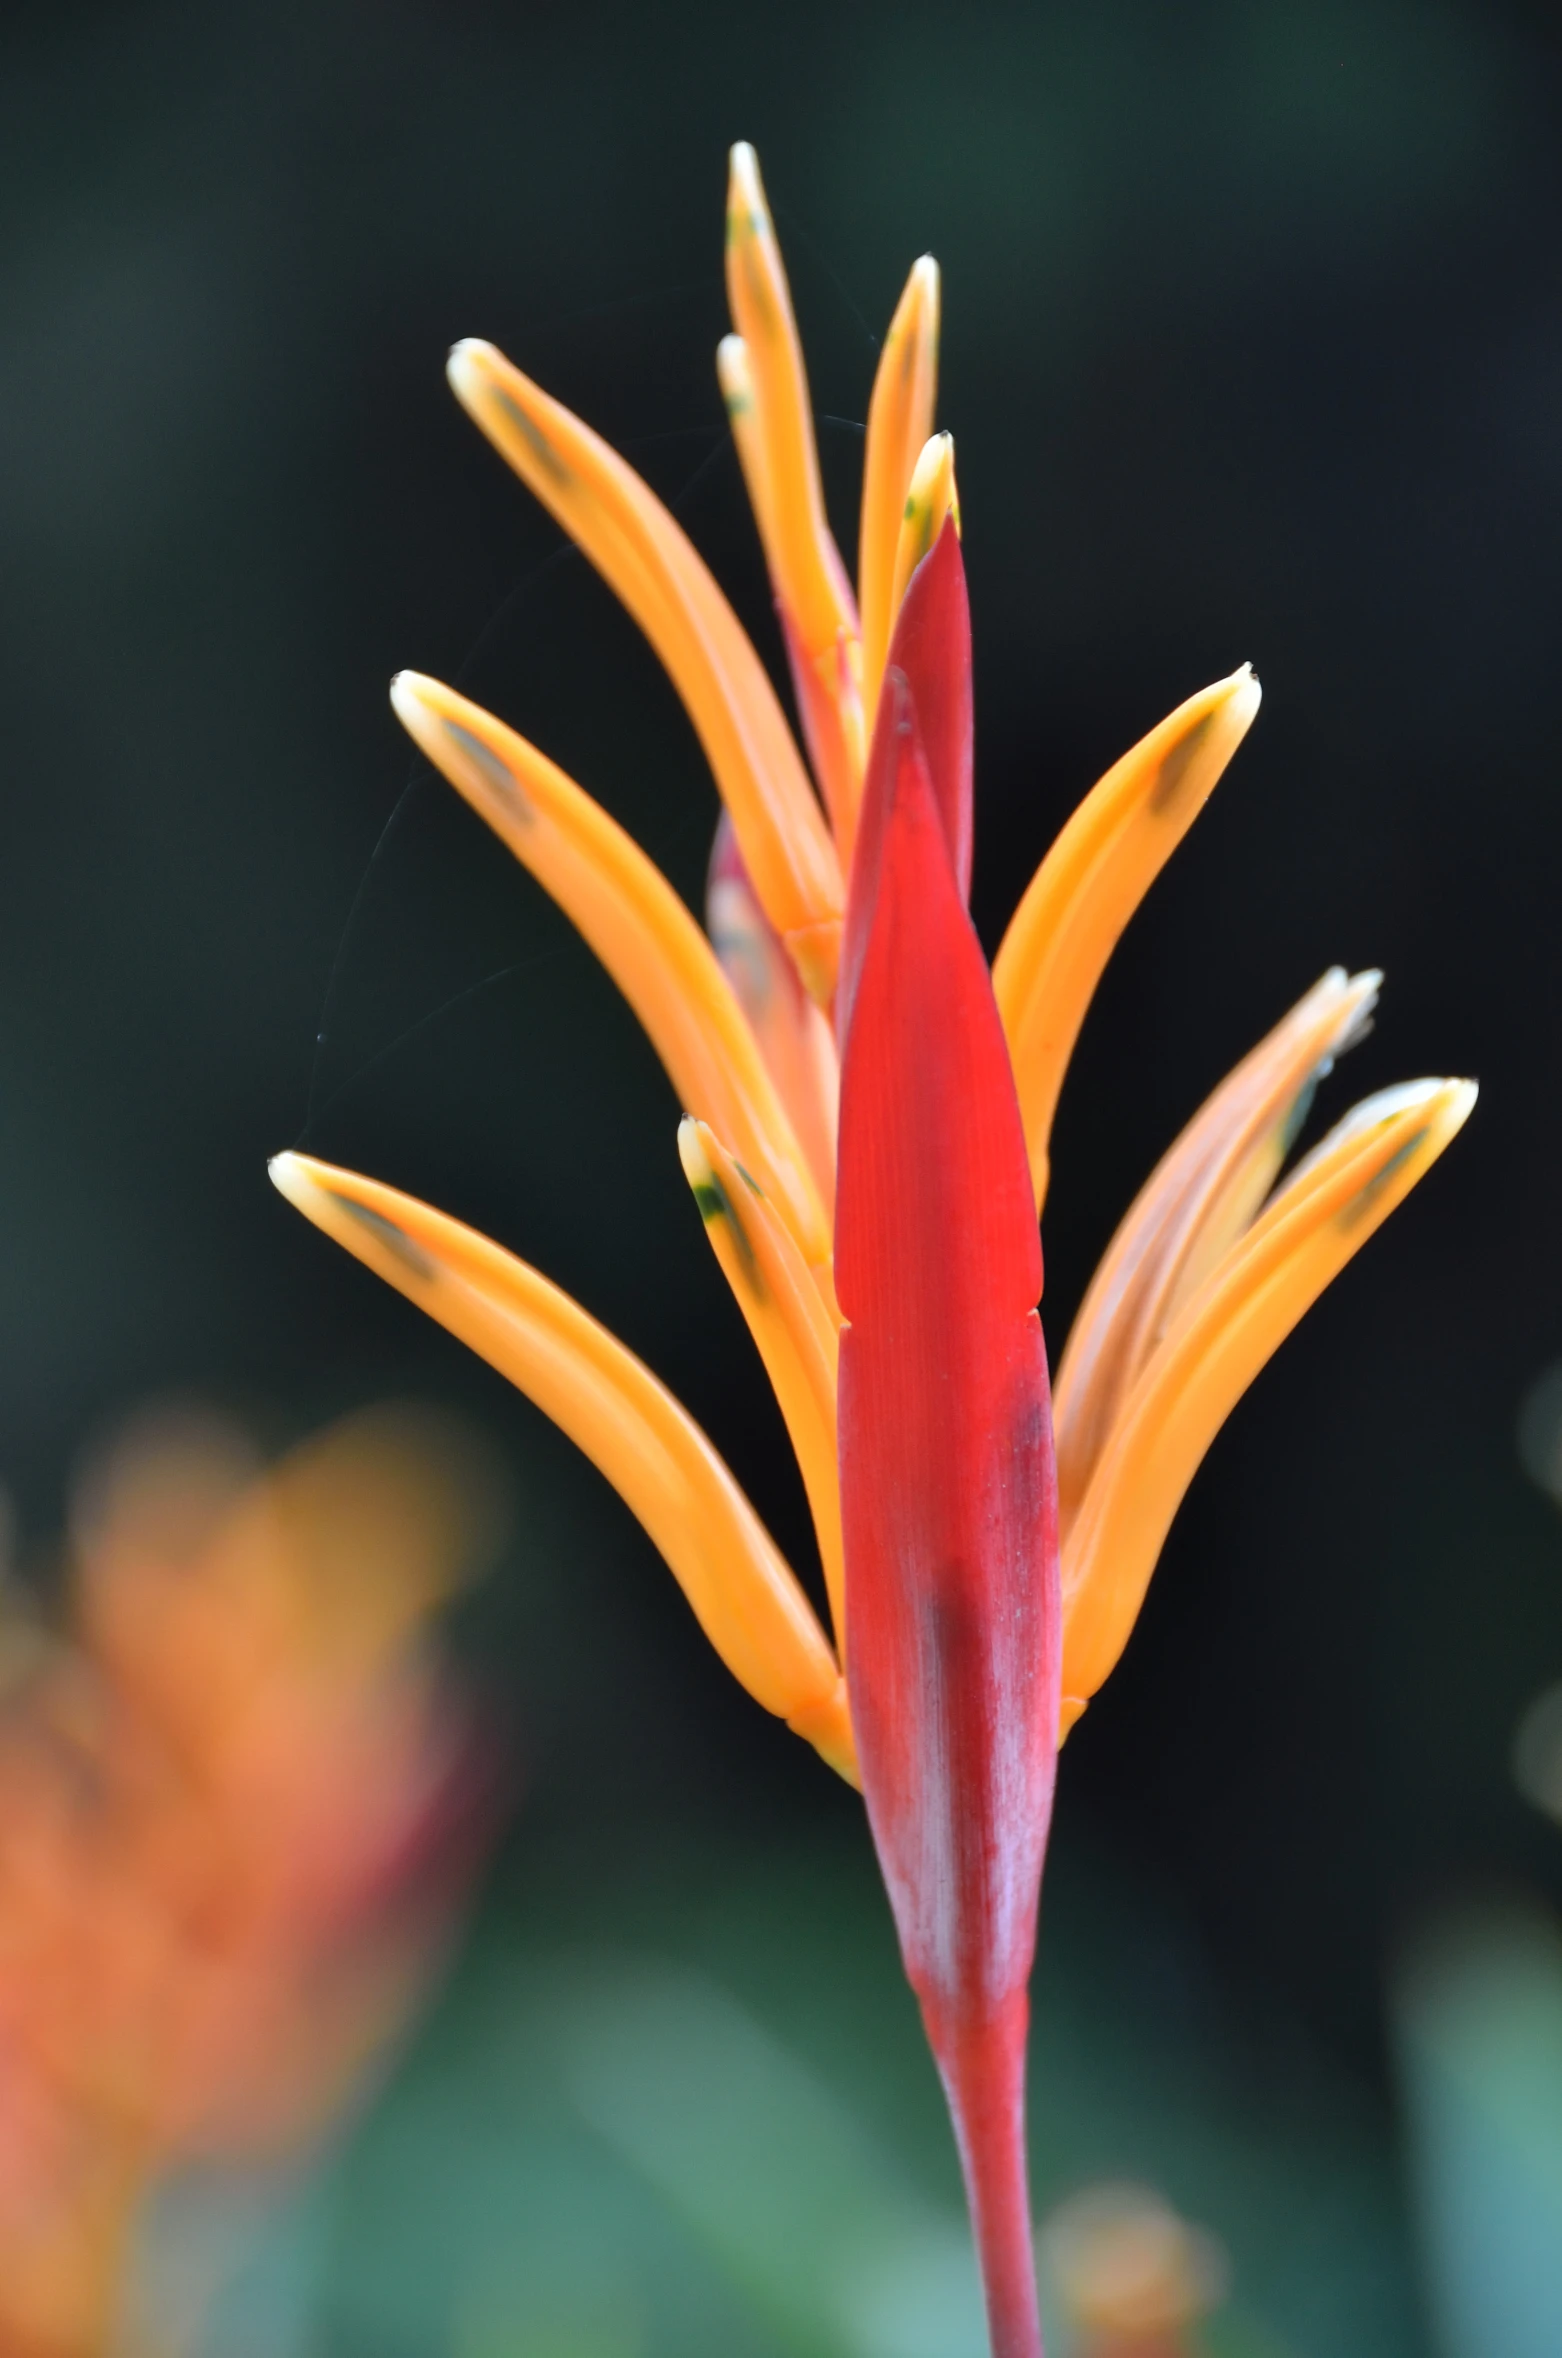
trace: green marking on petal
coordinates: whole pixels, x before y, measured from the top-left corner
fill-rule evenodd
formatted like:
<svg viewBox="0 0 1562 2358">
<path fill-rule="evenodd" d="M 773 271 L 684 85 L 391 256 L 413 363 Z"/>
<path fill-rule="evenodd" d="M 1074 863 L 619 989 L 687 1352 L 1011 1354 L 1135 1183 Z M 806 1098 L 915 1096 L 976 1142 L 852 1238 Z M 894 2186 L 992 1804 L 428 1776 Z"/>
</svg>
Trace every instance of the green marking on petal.
<svg viewBox="0 0 1562 2358">
<path fill-rule="evenodd" d="M 734 1166 L 740 1177 L 755 1196 L 763 1200 L 765 1192 L 760 1184 L 743 1165 L 734 1158 Z"/>
<path fill-rule="evenodd" d="M 1289 1153 L 1305 1122 L 1313 1104 L 1319 1081 L 1332 1067 L 1333 1057 L 1324 1059 L 1307 1078 L 1280 1125 L 1279 1148 L 1282 1158 Z"/>
<path fill-rule="evenodd" d="M 1338 1216 L 1338 1224 L 1343 1230 L 1354 1226 L 1370 1209 L 1391 1177 L 1415 1155 L 1429 1136 L 1430 1125 L 1424 1125 L 1409 1137 L 1364 1184 L 1358 1192 L 1342 1209 Z"/>
<path fill-rule="evenodd" d="M 756 1298 L 764 1299 L 764 1288 L 752 1242 L 723 1183 L 713 1169 L 707 1178 L 691 1183 L 692 1192 L 705 1224 L 710 1227 L 719 1221 L 725 1222 L 736 1244 L 747 1284 Z"/>
<path fill-rule="evenodd" d="M 536 809 L 508 766 L 479 736 L 457 723 L 441 716 L 440 724 L 444 731 L 457 745 L 461 753 L 479 772 L 488 786 L 528 825 L 536 823 Z"/>
<path fill-rule="evenodd" d="M 384 1215 L 343 1194 L 325 1189 L 331 1200 L 343 1208 L 416 1277 L 428 1283 L 437 1276 L 436 1266 L 402 1229 Z"/>
<path fill-rule="evenodd" d="M 1214 711 L 1205 714 L 1163 758 L 1147 807 L 1156 814 L 1166 811 L 1177 798 L 1194 755 L 1210 730 L 1216 716 Z"/>
<path fill-rule="evenodd" d="M 536 423 L 502 386 L 491 381 L 486 385 L 492 399 L 516 428 L 537 460 L 556 483 L 565 484 L 571 480 L 571 471 L 566 463 Z"/>
</svg>

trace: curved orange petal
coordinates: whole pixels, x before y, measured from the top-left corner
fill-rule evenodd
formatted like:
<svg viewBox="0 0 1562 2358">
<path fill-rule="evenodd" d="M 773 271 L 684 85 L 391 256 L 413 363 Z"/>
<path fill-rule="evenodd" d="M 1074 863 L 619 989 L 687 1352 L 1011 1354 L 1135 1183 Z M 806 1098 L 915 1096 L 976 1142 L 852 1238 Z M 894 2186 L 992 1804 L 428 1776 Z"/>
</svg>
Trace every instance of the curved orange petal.
<svg viewBox="0 0 1562 2358">
<path fill-rule="evenodd" d="M 634 471 L 563 405 L 552 400 L 489 344 L 467 339 L 450 355 L 449 380 L 469 414 L 607 580 L 650 640 L 689 712 L 733 821 L 757 892 L 814 997 L 827 1005 L 833 985 L 844 892 L 840 864 L 826 822 L 767 674 L 728 602 L 679 525 Z"/>
<path fill-rule="evenodd" d="M 843 1776 L 856 1779 L 845 1684 L 834 1655 L 798 1583 L 709 1439 L 645 1366 L 568 1296 L 526 1264 L 469 1228 L 390 1187 L 304 1156 L 284 1153 L 270 1164 L 274 1184 L 301 1212 L 497 1368 L 562 1429 L 604 1473 L 659 1548 L 720 1657 L 755 1699 L 809 1740 Z"/>
<path fill-rule="evenodd" d="M 913 267 L 884 340 L 870 403 L 865 447 L 858 565 L 863 657 L 863 703 L 871 727 L 896 612 L 893 584 L 903 514 L 917 459 L 933 430 L 939 345 L 940 277 L 937 261 L 925 254 Z"/>
<path fill-rule="evenodd" d="M 773 494 L 765 444 L 759 429 L 753 373 L 744 337 L 730 332 L 717 345 L 718 382 L 739 460 L 750 505 L 764 549 L 770 548 L 774 531 L 772 520 Z"/>
<path fill-rule="evenodd" d="M 761 1177 L 811 1265 L 827 1269 L 832 1251 L 829 1221 L 809 1167 L 741 1007 L 706 936 L 661 873 L 599 805 L 524 738 L 440 682 L 405 671 L 393 682 L 392 701 L 400 719 L 429 758 L 562 907 L 616 982 L 648 1033 L 685 1108 L 716 1124 Z"/>
<path fill-rule="evenodd" d="M 1065 1731 L 1114 1667 L 1129 1637 L 1175 1511 L 1216 1433 L 1255 1376 L 1325 1287 L 1430 1167 L 1467 1118 L 1476 1097 L 1472 1082 L 1427 1080 L 1383 1092 L 1358 1105 L 1302 1164 L 1183 1311 L 1138 1380 L 1098 1463 L 1064 1548 L 1064 1654 L 1062 1727 Z"/>
<path fill-rule="evenodd" d="M 1019 1091 L 1039 1211 L 1047 1192 L 1051 1127 L 1066 1068 L 1092 995 L 1116 941 L 1156 875 L 1197 816 L 1257 711 L 1261 690 L 1246 667 L 1190 698 L 1108 771 L 1064 826 L 1018 906 L 993 965 L 993 978 Z"/>
<path fill-rule="evenodd" d="M 845 1609 L 836 1424 L 838 1329 L 794 1243 L 763 1191 L 705 1124 L 686 1117 L 679 1130 L 680 1158 L 710 1241 L 760 1353 L 780 1406 L 809 1497 L 837 1642 L 844 1658 Z"/>
<path fill-rule="evenodd" d="M 753 430 L 762 451 L 768 489 L 765 512 L 758 515 L 775 587 L 811 658 L 833 652 L 843 631 L 855 648 L 858 616 L 825 512 L 805 368 L 786 276 L 752 145 L 740 141 L 731 149 L 726 224 L 726 282 L 733 325 L 745 347 L 751 384 Z"/>
<path fill-rule="evenodd" d="M 1229 1074 L 1170 1148 L 1118 1227 L 1075 1319 L 1058 1371 L 1054 1399 L 1061 1513 L 1066 1531 L 1125 1398 L 1174 1317 L 1249 1224 L 1276 1177 L 1302 1118 L 1315 1079 L 1362 1034 L 1382 976 L 1373 971 L 1352 978 L 1333 968 Z"/>
</svg>

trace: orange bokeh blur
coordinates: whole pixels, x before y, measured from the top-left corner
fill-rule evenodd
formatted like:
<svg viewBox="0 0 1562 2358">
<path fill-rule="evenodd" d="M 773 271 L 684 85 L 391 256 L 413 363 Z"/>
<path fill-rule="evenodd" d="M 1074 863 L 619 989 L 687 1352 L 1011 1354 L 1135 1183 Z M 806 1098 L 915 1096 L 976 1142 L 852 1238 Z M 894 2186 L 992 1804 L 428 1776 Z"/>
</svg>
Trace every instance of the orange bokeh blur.
<svg viewBox="0 0 1562 2358">
<path fill-rule="evenodd" d="M 497 1492 L 490 1470 L 464 1437 L 423 1414 L 382 1408 L 345 1420 L 265 1470 L 238 1429 L 204 1412 L 144 1416 L 88 1467 L 76 1489 L 69 1535 L 68 1634 L 54 1635 L 17 1599 L 0 1612 L 0 2354 L 98 2349 L 111 2323 L 140 2201 L 162 2171 L 198 2158 L 274 2157 L 319 2133 L 405 2015 L 475 1860 L 493 1811 L 472 1722 L 427 1642 L 427 1617 L 496 1538 Z"/>
</svg>

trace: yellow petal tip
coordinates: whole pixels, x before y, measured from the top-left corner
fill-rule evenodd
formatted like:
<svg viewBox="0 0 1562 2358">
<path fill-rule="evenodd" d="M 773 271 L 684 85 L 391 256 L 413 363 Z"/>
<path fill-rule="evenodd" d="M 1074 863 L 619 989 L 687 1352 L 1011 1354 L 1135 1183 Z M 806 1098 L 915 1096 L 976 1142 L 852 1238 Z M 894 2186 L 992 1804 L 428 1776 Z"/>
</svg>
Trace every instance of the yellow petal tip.
<svg viewBox="0 0 1562 2358">
<path fill-rule="evenodd" d="M 692 1116 L 686 1114 L 680 1121 L 677 1137 L 681 1166 L 692 1189 L 710 1182 L 711 1168 L 701 1135 L 702 1125 Z"/>
</svg>

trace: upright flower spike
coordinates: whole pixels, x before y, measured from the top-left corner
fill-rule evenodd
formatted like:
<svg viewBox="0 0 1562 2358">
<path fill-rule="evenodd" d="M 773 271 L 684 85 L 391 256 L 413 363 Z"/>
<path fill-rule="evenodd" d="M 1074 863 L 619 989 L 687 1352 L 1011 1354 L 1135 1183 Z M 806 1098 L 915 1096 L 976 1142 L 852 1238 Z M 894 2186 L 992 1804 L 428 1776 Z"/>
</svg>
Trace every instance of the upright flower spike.
<svg viewBox="0 0 1562 2358">
<path fill-rule="evenodd" d="M 1047 1372 L 1037 1311 L 1042 1271 L 1019 1106 L 985 962 L 966 913 L 918 730 L 915 688 L 896 667 L 896 638 L 876 731 L 862 838 L 878 837 L 878 861 L 855 869 L 850 936 L 864 938 L 844 1056 L 836 1277 L 842 1309 L 839 1434 L 852 1715 L 867 1806 L 903 1949 L 956 2123 L 997 2358 L 1031 2358 L 1040 2351 L 1024 2139 L 1024 2058 L 1037 1903 L 1053 1790 L 1060 1671 L 1059 1566 Z"/>
<path fill-rule="evenodd" d="M 812 1505 L 836 1645 L 706 1437 L 642 1364 L 536 1271 L 428 1207 L 354 1174 L 283 1155 L 272 1175 L 303 1213 L 504 1371 L 592 1457 L 642 1520 L 733 1674 L 851 1781 L 862 1775 L 905 1951 L 958 2124 L 998 2358 L 1038 2352 L 1024 2179 L 1022 2075 L 1027 1976 L 1055 1747 L 1121 1655 L 1178 1503 L 1220 1424 L 1297 1319 L 1435 1160 L 1470 1111 L 1473 1084 L 1430 1079 L 1370 1098 L 1281 1179 L 1313 1082 L 1360 1031 L 1380 977 L 1331 971 L 1211 1096 L 1133 1203 L 1090 1289 L 1061 1363 L 1056 1497 L 1034 1220 L 1048 1192 L 1051 1126 L 1071 1053 L 1111 949 L 1247 731 L 1260 693 L 1247 666 L 1191 697 L 1110 770 L 1065 826 L 1021 900 L 989 979 L 964 912 L 972 854 L 970 645 L 951 438 L 932 433 L 938 326 L 937 267 L 916 264 L 885 346 L 869 415 L 862 522 L 863 638 L 824 517 L 801 352 L 752 150 L 735 150 L 729 276 L 735 321 L 717 368 L 768 563 L 821 806 L 759 658 L 687 537 L 624 462 L 487 344 L 458 345 L 450 377 L 467 408 L 639 619 L 695 721 L 725 807 L 708 875 L 708 949 L 677 895 L 605 812 L 522 738 L 436 682 L 402 674 L 396 707 L 444 774 L 569 913 L 639 1015 L 682 1103 L 681 1154 L 707 1234 L 770 1376 Z M 838 1215 L 844 1335 L 831 1276 Z"/>
</svg>

